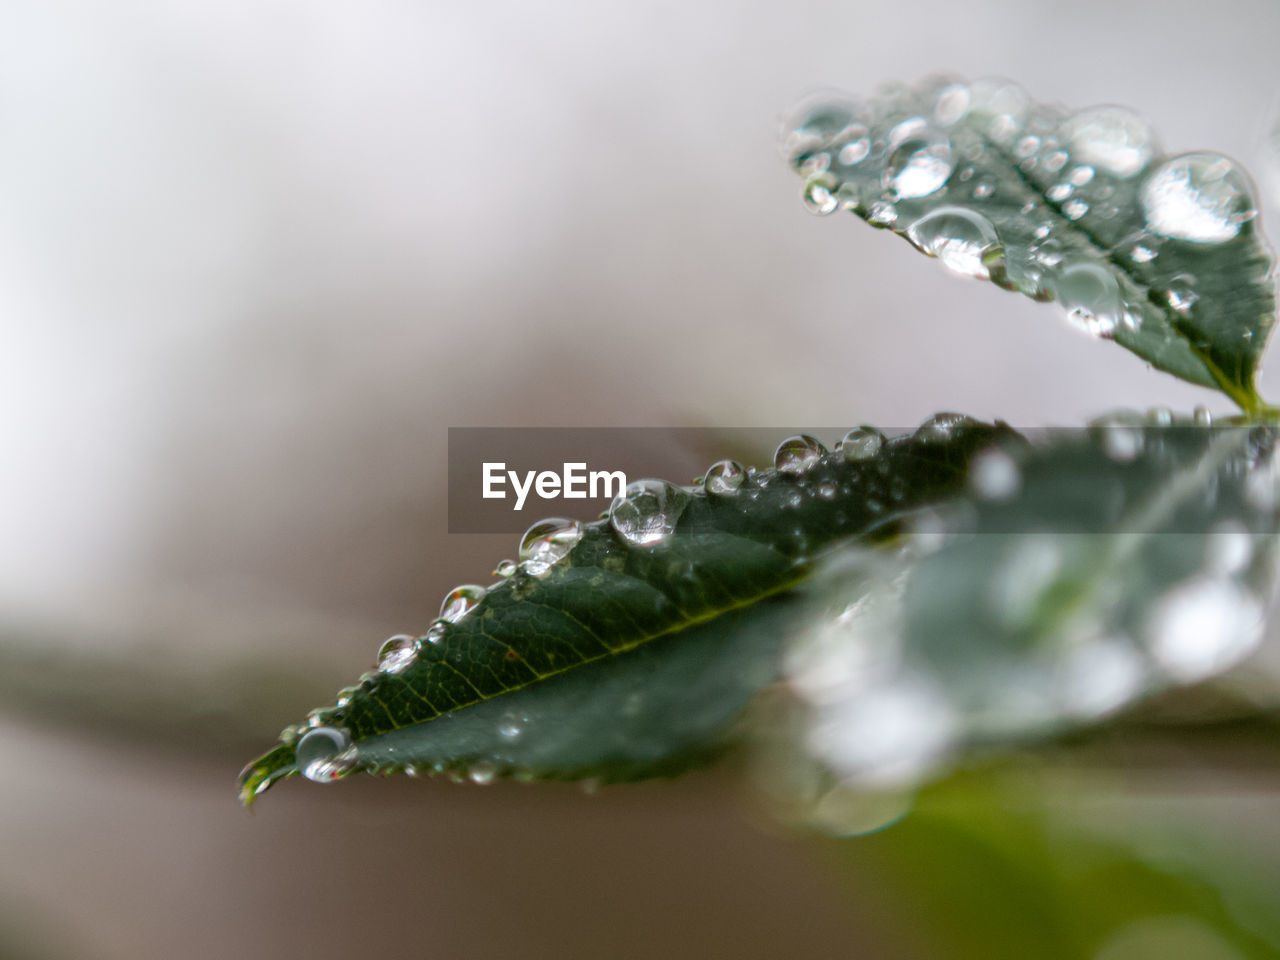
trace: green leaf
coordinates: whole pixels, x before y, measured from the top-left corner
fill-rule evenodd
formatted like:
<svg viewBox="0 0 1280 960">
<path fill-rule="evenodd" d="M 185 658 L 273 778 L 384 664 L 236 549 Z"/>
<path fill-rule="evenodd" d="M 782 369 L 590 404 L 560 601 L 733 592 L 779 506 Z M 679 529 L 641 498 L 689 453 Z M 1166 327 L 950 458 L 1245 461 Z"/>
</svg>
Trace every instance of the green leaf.
<svg viewBox="0 0 1280 960">
<path fill-rule="evenodd" d="M 818 601 L 792 662 L 791 687 L 800 693 L 811 752 L 846 783 L 898 789 L 929 779 L 962 751 L 1007 746 L 1098 721 L 1153 693 L 1213 678 L 1247 657 L 1261 640 L 1267 603 L 1273 591 L 1278 543 L 1275 427 L 1167 424 L 1159 413 L 1153 421 L 1116 416 L 1087 431 L 1055 431 L 1028 444 L 985 451 L 972 462 L 969 495 L 944 505 L 917 524 L 919 535 L 898 553 L 851 545 L 832 555 L 805 587 Z"/>
<path fill-rule="evenodd" d="M 752 693 L 775 677 L 784 624 L 796 603 L 792 588 L 809 575 L 814 558 L 843 540 L 883 541 L 896 535 L 906 510 L 955 494 L 964 485 L 966 464 L 976 450 L 1016 435 L 1004 425 L 986 426 L 949 413 L 929 420 L 915 434 L 885 441 L 874 431 L 858 430 L 830 455 L 808 437 L 783 442 L 775 469 L 747 472 L 717 464 L 702 487 L 678 488 L 652 480 L 631 485 L 610 519 L 577 526 L 569 521 L 527 534 L 519 572 L 486 590 L 462 587 L 445 599 L 442 618 L 425 636 L 391 643 L 379 670 L 339 694 L 338 703 L 283 731 L 280 744 L 241 773 L 242 798 L 247 803 L 278 779 L 304 772 L 313 780 L 337 779 L 359 770 L 465 771 L 478 781 L 500 776 L 617 780 L 670 772 L 730 740 L 733 720 Z"/>
<path fill-rule="evenodd" d="M 1260 230 L 1254 189 L 1246 172 L 1218 154 L 1164 155 L 1149 125 L 1123 107 L 1097 107 L 1070 114 L 1059 107 L 1034 103 L 1017 85 L 995 79 L 966 83 L 940 78 L 914 88 L 888 87 L 867 103 L 832 98 L 801 108 L 785 134 L 788 158 L 805 179 L 805 202 L 819 214 L 848 208 L 873 225 L 892 230 L 959 273 L 984 278 L 1038 300 L 1058 300 L 1076 326 L 1119 343 L 1159 368 L 1194 383 L 1221 389 L 1248 412 L 1263 407 L 1253 381 L 1275 319 L 1274 255 Z"/>
</svg>

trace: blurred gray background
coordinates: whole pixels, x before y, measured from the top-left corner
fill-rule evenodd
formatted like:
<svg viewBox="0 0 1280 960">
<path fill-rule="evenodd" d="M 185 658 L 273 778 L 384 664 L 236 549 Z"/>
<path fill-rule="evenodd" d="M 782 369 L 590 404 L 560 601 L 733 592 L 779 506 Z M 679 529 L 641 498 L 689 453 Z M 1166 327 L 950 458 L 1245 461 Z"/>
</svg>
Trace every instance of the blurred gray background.
<svg viewBox="0 0 1280 960">
<path fill-rule="evenodd" d="M 1280 4 L 1254 2 L 894 3 L 396 3 L 2 0 L 0 14 L 0 758 L 0 931 L 32 954 L 93 958 L 271 956 L 775 957 L 886 953 L 802 837 L 774 829 L 725 772 L 584 796 L 574 789 L 356 780 L 330 790 L 290 781 L 247 816 L 234 803 L 235 772 L 285 725 L 366 670 L 385 635 L 423 630 L 454 583 L 485 581 L 513 538 L 446 534 L 444 453 L 447 426 L 774 426 L 867 422 L 906 426 L 942 409 L 1026 425 L 1073 424 L 1113 406 L 1224 404 L 1151 370 L 1129 353 L 1071 331 L 1051 308 L 947 275 L 899 241 L 844 215 L 812 218 L 775 146 L 780 117 L 801 95 L 826 85 L 857 91 L 938 71 L 1013 77 L 1044 101 L 1129 104 L 1152 120 L 1171 152 L 1211 147 L 1244 161 L 1273 205 L 1275 156 L 1267 148 L 1280 88 Z M 1263 393 L 1280 395 L 1275 369 L 1263 372 Z"/>
</svg>

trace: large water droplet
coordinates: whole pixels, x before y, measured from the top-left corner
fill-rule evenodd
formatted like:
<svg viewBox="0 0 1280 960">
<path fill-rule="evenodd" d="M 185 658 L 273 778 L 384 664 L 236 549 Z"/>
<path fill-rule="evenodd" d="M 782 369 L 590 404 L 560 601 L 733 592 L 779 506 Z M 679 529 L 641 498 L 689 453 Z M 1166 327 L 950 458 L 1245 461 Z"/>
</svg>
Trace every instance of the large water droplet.
<svg viewBox="0 0 1280 960">
<path fill-rule="evenodd" d="M 1188 683 L 1203 680 L 1231 666 L 1252 650 L 1260 638 L 1263 624 L 1261 607 L 1257 600 L 1235 582 L 1220 578 L 1197 577 L 1181 585 L 1161 599 L 1152 613 L 1149 640 L 1152 654 L 1170 675 L 1182 682 Z"/>
<path fill-rule="evenodd" d="M 641 546 L 652 546 L 668 538 L 674 531 L 678 520 L 688 501 L 688 495 L 664 480 L 644 479 L 629 484 L 624 492 L 616 497 L 610 508 L 610 523 L 615 532 L 630 544 Z"/>
<path fill-rule="evenodd" d="M 739 463 L 732 460 L 722 460 L 712 465 L 707 471 L 704 480 L 704 487 L 710 495 L 724 496 L 736 493 L 742 486 L 746 478 L 746 469 Z"/>
<path fill-rule="evenodd" d="M 393 635 L 385 641 L 379 651 L 377 664 L 379 670 L 388 673 L 399 673 L 412 664 L 416 658 L 417 650 L 416 638 L 407 634 Z"/>
<path fill-rule="evenodd" d="M 787 438 L 780 443 L 775 452 L 774 461 L 775 468 L 781 473 L 793 475 L 800 475 L 815 466 L 827 451 L 821 442 L 806 433 Z"/>
<path fill-rule="evenodd" d="M 1062 134 L 1077 160 L 1099 168 L 1115 177 L 1128 178 L 1142 170 L 1157 152 L 1158 146 L 1155 135 L 1147 123 L 1136 114 L 1122 107 L 1103 106 L 1082 110 L 1063 123 Z"/>
<path fill-rule="evenodd" d="M 555 564 L 565 557 L 583 537 L 583 527 L 578 521 L 562 518 L 548 518 L 533 524 L 523 535 L 519 549 L 521 568 L 527 573 L 535 577 L 545 576 Z"/>
<path fill-rule="evenodd" d="M 908 239 L 924 252 L 939 259 L 948 269 L 965 276 L 988 279 L 990 275 L 990 264 L 1002 255 L 995 229 L 987 218 L 982 215 L 958 206 L 942 206 L 923 216 L 907 229 Z"/>
<path fill-rule="evenodd" d="M 878 454 L 884 443 L 884 435 L 877 429 L 864 425 L 850 430 L 841 441 L 840 448 L 845 460 L 851 462 L 871 459 Z"/>
<path fill-rule="evenodd" d="M 1118 282 L 1110 271 L 1100 265 L 1091 263 L 1080 263 L 1069 266 L 1050 280 L 1050 289 L 1066 311 L 1067 318 L 1075 326 L 1094 336 L 1112 336 L 1123 317 L 1123 309 Z"/>
<path fill-rule="evenodd" d="M 470 584 L 458 586 L 447 595 L 442 602 L 440 610 L 440 619 L 450 623 L 458 622 L 471 611 L 485 597 L 486 587 Z"/>
<path fill-rule="evenodd" d="M 298 768 L 306 778 L 315 782 L 328 783 L 338 779 L 355 767 L 356 757 L 349 733 L 345 729 L 323 726 L 310 730 L 300 738 L 295 748 L 295 761 Z"/>
<path fill-rule="evenodd" d="M 934 193 L 944 185 L 952 172 L 952 153 L 950 141 L 944 133 L 932 126 L 923 117 L 916 117 L 899 124 L 890 132 L 888 146 L 889 156 L 882 184 L 897 198 L 918 198 Z"/>
<path fill-rule="evenodd" d="M 1215 153 L 1189 153 L 1167 160 L 1155 170 L 1143 186 L 1142 204 L 1150 228 L 1161 235 L 1198 243 L 1222 243 L 1238 235 L 1241 225 L 1256 216 L 1256 206 L 1248 176 L 1228 158 Z"/>
</svg>

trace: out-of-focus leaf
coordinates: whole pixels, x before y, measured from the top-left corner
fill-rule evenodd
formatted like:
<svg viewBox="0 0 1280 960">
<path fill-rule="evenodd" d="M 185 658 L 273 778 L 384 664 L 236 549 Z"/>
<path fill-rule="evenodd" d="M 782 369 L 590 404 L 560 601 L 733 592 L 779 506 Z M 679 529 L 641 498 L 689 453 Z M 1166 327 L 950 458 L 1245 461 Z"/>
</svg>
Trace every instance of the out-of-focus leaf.
<svg viewBox="0 0 1280 960">
<path fill-rule="evenodd" d="M 1159 415 L 1154 422 L 1117 417 L 1088 431 L 1056 431 L 1027 445 L 987 450 L 972 461 L 969 494 L 926 518 L 911 548 L 896 552 L 848 546 L 807 584 L 820 609 L 788 662 L 791 686 L 806 705 L 807 742 L 813 754 L 849 783 L 905 789 L 930 776 L 961 750 L 1019 743 L 1099 720 L 1155 692 L 1215 677 L 1250 654 L 1260 639 L 1275 576 L 1278 531 L 1274 428 L 1169 424 Z"/>
<path fill-rule="evenodd" d="M 818 213 L 848 208 L 874 226 L 890 229 L 960 274 L 984 278 L 1039 300 L 1057 299 L 1076 326 L 1114 340 L 1159 368 L 1196 384 L 1219 387 L 1247 411 L 1262 408 L 1253 380 L 1275 319 L 1275 258 L 1258 225 L 1258 203 L 1248 175 L 1230 159 L 1210 152 L 1165 156 L 1152 129 L 1131 111 L 1111 105 L 1072 112 L 1032 101 L 1019 86 L 999 79 L 968 83 L 942 78 L 911 88 L 890 86 L 866 102 L 831 97 L 800 109 L 785 131 L 786 155 L 805 179 L 805 202 Z"/>
<path fill-rule="evenodd" d="M 241 783 L 245 803 L 278 779 L 301 773 L 315 780 L 337 779 L 359 770 L 458 771 L 482 781 L 495 777 L 627 779 L 664 772 L 720 745 L 732 718 L 754 690 L 774 679 L 792 588 L 808 576 L 814 558 L 838 541 L 859 537 L 873 542 L 893 536 L 905 511 L 958 493 L 974 451 L 1016 435 L 1005 426 L 984 426 L 957 415 L 938 415 L 912 435 L 887 441 L 873 431 L 858 432 L 831 454 L 807 437 L 783 442 L 774 469 L 746 472 L 736 465 L 714 467 L 701 487 L 680 488 L 653 480 L 632 484 L 607 519 L 587 524 L 555 523 L 527 535 L 519 571 L 487 589 L 461 589 L 447 596 L 440 619 L 424 637 L 400 639 L 385 648 L 380 670 L 340 693 L 336 704 L 285 730 L 277 747 L 244 770 Z"/>
</svg>

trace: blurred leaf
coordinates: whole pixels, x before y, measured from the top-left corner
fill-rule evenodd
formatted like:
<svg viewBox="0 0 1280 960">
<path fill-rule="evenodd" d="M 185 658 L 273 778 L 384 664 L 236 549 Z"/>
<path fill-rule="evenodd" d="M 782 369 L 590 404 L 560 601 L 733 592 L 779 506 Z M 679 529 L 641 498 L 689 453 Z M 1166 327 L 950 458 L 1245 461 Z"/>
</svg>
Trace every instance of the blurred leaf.
<svg viewBox="0 0 1280 960">
<path fill-rule="evenodd" d="M 1161 415 L 1154 422 L 1117 417 L 1088 431 L 1055 431 L 1026 445 L 991 448 L 970 463 L 970 493 L 925 518 L 911 547 L 898 553 L 843 546 L 805 587 L 819 605 L 790 661 L 790 684 L 807 705 L 807 744 L 845 782 L 903 789 L 934 774 L 947 758 L 967 749 L 1009 745 L 1096 721 L 1158 691 L 1215 677 L 1250 654 L 1260 642 L 1276 570 L 1278 520 L 1275 428 L 1165 424 Z"/>
<path fill-rule="evenodd" d="M 1138 116 L 1120 107 L 1097 107 L 1070 114 L 1058 107 L 1035 103 L 1017 85 L 993 79 L 967 84 L 944 78 L 914 88 L 888 87 L 866 103 L 829 98 L 800 110 L 785 134 L 788 157 L 806 181 L 805 202 L 820 214 L 846 207 L 873 225 L 891 230 L 961 274 L 984 278 L 1039 300 L 1056 299 L 1078 327 L 1121 344 L 1162 370 L 1203 386 L 1217 386 L 1249 412 L 1263 407 L 1253 380 L 1275 318 L 1274 255 L 1258 227 L 1258 205 L 1247 173 L 1218 154 L 1163 155 L 1154 132 Z"/>
<path fill-rule="evenodd" d="M 379 670 L 340 694 L 337 704 L 282 733 L 281 744 L 242 773 L 242 796 L 246 803 L 277 779 L 306 771 L 311 779 L 333 780 L 359 770 L 465 771 L 478 781 L 500 776 L 618 780 L 662 773 L 719 745 L 733 716 L 756 688 L 773 680 L 794 586 L 809 574 L 812 558 L 835 542 L 857 536 L 873 542 L 893 536 L 906 510 L 952 495 L 964 485 L 966 464 L 975 451 L 1014 433 L 1001 425 L 987 427 L 954 415 L 938 415 L 910 436 L 887 441 L 867 430 L 830 455 L 803 439 L 783 442 L 778 469 L 737 473 L 708 480 L 707 487 L 681 488 L 650 481 L 633 484 L 610 520 L 551 526 L 542 538 L 528 537 L 520 570 L 474 599 L 478 591 L 451 593 L 442 612 L 458 619 L 438 621 L 428 635 L 391 644 Z"/>
</svg>

